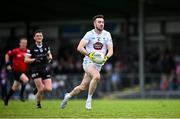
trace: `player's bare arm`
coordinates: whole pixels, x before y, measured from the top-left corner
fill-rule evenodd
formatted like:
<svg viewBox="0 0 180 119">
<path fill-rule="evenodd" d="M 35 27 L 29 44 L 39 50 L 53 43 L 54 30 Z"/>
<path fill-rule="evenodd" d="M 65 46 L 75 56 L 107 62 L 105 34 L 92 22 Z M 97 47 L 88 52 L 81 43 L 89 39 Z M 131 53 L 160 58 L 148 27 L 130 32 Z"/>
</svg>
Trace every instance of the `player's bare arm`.
<svg viewBox="0 0 180 119">
<path fill-rule="evenodd" d="M 114 45 L 110 44 L 107 46 L 108 50 L 107 55 L 106 55 L 109 59 L 113 54 L 113 46 Z"/>
<path fill-rule="evenodd" d="M 51 51 L 49 49 L 48 54 L 48 56 L 47 57 L 49 62 L 51 62 L 53 58 L 52 55 Z"/>
<path fill-rule="evenodd" d="M 9 65 L 10 60 L 8 59 L 10 59 L 8 54 L 5 55 L 5 60 L 7 68 L 7 70 L 12 70 L 12 68 L 10 64 Z"/>
<path fill-rule="evenodd" d="M 86 41 L 82 39 L 79 44 L 77 48 L 77 49 L 80 53 L 88 56 L 88 54 L 89 54 L 85 48 L 85 47 L 87 43 Z"/>
<path fill-rule="evenodd" d="M 36 59 L 35 58 L 31 58 L 28 54 L 27 56 L 26 54 L 24 62 L 26 63 L 30 63 L 35 62 Z"/>
<path fill-rule="evenodd" d="M 5 61 L 8 62 L 9 62 L 9 55 L 7 53 L 5 56 Z"/>
</svg>

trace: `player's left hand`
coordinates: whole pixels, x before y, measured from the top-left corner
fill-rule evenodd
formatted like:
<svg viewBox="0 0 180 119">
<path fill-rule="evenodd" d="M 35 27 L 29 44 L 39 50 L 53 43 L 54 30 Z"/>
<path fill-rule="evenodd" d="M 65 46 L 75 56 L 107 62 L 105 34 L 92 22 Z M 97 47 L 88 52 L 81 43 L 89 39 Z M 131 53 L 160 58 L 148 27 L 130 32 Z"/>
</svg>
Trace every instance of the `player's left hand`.
<svg viewBox="0 0 180 119">
<path fill-rule="evenodd" d="M 48 58 L 48 63 L 52 63 L 52 58 Z"/>
<path fill-rule="evenodd" d="M 104 56 L 103 64 L 104 63 L 110 58 L 108 56 Z"/>
<path fill-rule="evenodd" d="M 6 68 L 9 72 L 10 70 L 11 72 L 12 68 L 9 62 L 7 62 L 6 64 Z"/>
<path fill-rule="evenodd" d="M 89 59 L 93 61 L 95 52 L 92 52 L 88 54 L 88 57 L 91 58 Z"/>
<path fill-rule="evenodd" d="M 35 58 L 34 62 L 37 63 L 41 63 L 41 59 L 39 58 Z"/>
</svg>

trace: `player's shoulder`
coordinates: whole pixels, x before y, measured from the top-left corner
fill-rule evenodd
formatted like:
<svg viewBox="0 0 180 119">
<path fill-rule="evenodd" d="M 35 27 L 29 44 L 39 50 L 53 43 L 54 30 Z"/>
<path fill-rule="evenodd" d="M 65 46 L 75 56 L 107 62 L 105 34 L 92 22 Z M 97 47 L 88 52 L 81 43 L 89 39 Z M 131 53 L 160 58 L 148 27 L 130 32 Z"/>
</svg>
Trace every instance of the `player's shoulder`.
<svg viewBox="0 0 180 119">
<path fill-rule="evenodd" d="M 18 51 L 18 48 L 14 48 L 14 49 L 7 50 L 9 51 L 6 53 L 11 54 L 13 52 L 14 53 Z"/>
<path fill-rule="evenodd" d="M 111 33 L 109 31 L 105 30 L 102 31 L 103 35 L 111 35 Z"/>
<path fill-rule="evenodd" d="M 14 52 L 19 52 L 20 50 L 20 48 L 18 47 L 11 50 Z"/>
<path fill-rule="evenodd" d="M 27 47 L 26 52 L 30 52 L 30 48 L 29 50 Z"/>
<path fill-rule="evenodd" d="M 87 34 L 91 35 L 95 34 L 94 29 L 87 31 L 86 35 Z"/>
<path fill-rule="evenodd" d="M 43 47 L 46 48 L 50 46 L 46 43 L 43 43 Z"/>
</svg>

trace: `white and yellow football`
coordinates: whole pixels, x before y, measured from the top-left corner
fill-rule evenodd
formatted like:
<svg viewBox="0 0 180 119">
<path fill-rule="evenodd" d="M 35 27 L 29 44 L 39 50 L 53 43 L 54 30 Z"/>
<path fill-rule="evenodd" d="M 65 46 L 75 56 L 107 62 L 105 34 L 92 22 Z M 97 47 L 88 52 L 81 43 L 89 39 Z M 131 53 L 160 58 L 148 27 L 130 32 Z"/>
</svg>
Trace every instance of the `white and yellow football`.
<svg viewBox="0 0 180 119">
<path fill-rule="evenodd" d="M 94 57 L 93 60 L 94 62 L 99 64 L 103 63 L 105 55 L 101 52 L 97 51 L 96 51 L 93 56 Z"/>
</svg>

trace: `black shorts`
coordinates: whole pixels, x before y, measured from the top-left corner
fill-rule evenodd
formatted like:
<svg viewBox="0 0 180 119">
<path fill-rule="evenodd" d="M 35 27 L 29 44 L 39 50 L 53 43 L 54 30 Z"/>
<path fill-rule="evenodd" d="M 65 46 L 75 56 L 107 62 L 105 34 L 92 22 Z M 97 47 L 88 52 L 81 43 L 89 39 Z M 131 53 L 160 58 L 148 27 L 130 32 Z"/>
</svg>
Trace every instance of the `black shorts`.
<svg viewBox="0 0 180 119">
<path fill-rule="evenodd" d="M 17 82 L 23 83 L 20 79 L 20 78 L 23 73 L 24 72 L 13 72 L 14 80 L 19 81 Z M 28 75 L 26 73 L 23 74 Z"/>
<path fill-rule="evenodd" d="M 31 71 L 31 75 L 30 73 L 32 79 L 34 80 L 34 79 L 38 78 L 42 78 L 42 80 L 44 80 L 50 78 L 51 78 L 51 74 L 50 71 L 44 70 L 42 71 Z"/>
</svg>

